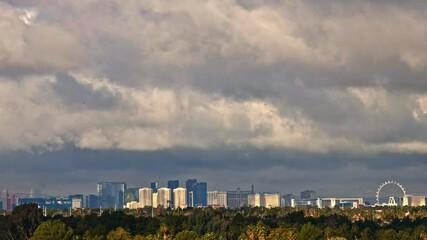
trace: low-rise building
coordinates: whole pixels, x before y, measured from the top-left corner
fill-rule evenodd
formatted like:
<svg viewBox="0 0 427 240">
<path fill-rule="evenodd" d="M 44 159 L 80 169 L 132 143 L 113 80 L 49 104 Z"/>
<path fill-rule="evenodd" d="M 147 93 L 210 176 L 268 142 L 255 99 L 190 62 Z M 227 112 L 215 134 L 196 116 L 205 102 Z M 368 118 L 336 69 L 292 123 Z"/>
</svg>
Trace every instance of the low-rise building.
<svg viewBox="0 0 427 240">
<path fill-rule="evenodd" d="M 338 207 L 348 207 L 359 208 L 362 204 L 363 206 L 364 202 L 363 198 L 321 198 L 321 207 L 323 208 L 327 207 L 331 208 Z"/>
</svg>

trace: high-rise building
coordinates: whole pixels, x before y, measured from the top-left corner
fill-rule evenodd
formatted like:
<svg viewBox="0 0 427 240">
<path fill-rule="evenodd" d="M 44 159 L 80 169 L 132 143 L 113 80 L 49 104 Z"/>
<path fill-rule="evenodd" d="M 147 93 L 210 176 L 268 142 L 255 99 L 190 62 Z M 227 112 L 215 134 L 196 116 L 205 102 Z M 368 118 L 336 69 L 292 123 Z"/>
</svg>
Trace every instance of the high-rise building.
<svg viewBox="0 0 427 240">
<path fill-rule="evenodd" d="M 239 188 L 238 187 L 236 191 L 227 191 L 227 204 L 229 208 L 239 208 L 243 206 L 248 206 L 248 195 L 253 194 L 255 194 L 253 184 L 252 187 L 250 191 L 243 191 Z"/>
<path fill-rule="evenodd" d="M 426 206 L 426 196 L 418 196 L 410 195 L 407 195 L 403 196 L 403 206 L 411 206 L 415 207 L 422 206 Z"/>
<path fill-rule="evenodd" d="M 99 203 L 102 208 L 108 208 L 121 209 L 125 206 L 125 201 L 126 183 L 122 182 L 99 182 L 97 185 L 98 196 L 99 198 Z"/>
<path fill-rule="evenodd" d="M 88 195 L 86 196 L 85 197 L 86 201 L 85 202 L 85 207 L 87 208 L 96 209 L 100 207 L 99 201 L 99 197 L 95 195 Z"/>
<path fill-rule="evenodd" d="M 205 182 L 199 182 L 194 185 L 193 200 L 193 207 L 198 207 L 207 206 L 207 183 Z"/>
<path fill-rule="evenodd" d="M 167 186 L 170 190 L 171 188 L 171 207 L 172 207 L 176 206 L 174 204 L 174 192 L 173 190 L 179 187 L 179 180 L 171 180 L 167 182 Z"/>
<path fill-rule="evenodd" d="M 165 208 L 170 207 L 171 199 L 171 190 L 168 188 L 159 188 L 157 192 L 158 194 L 158 205 L 162 205 Z"/>
<path fill-rule="evenodd" d="M 254 194 L 249 194 L 248 197 L 248 206 L 255 207 L 261 207 L 261 195 L 258 193 Z"/>
<path fill-rule="evenodd" d="M 183 209 L 187 207 L 187 203 L 186 198 L 187 194 L 185 193 L 187 192 L 185 188 L 180 187 L 173 189 L 174 203 L 174 208 L 179 208 Z"/>
<path fill-rule="evenodd" d="M 208 206 L 219 207 L 223 207 L 227 208 L 227 192 L 223 191 L 209 191 L 208 190 L 207 195 Z"/>
<path fill-rule="evenodd" d="M 194 187 L 197 182 L 197 180 L 195 179 L 189 179 L 186 181 L 187 197 L 187 206 L 190 207 L 194 207 Z"/>
<path fill-rule="evenodd" d="M 304 191 L 303 191 L 300 193 L 301 197 L 301 199 L 315 199 L 316 197 L 316 192 L 312 190 L 306 190 Z"/>
<path fill-rule="evenodd" d="M 159 206 L 158 197 L 158 192 L 156 192 L 152 194 L 153 199 L 152 197 L 152 199 L 153 207 L 157 207 Z"/>
<path fill-rule="evenodd" d="M 151 188 L 143 188 L 139 189 L 139 207 L 142 208 L 146 207 L 147 206 L 152 206 L 152 196 L 153 192 Z"/>
<path fill-rule="evenodd" d="M 139 189 L 141 188 L 137 187 L 132 187 L 134 188 L 127 188 L 125 194 L 125 201 L 128 202 L 134 201 L 138 202 L 139 200 Z"/>
<path fill-rule="evenodd" d="M 157 182 L 151 182 L 151 184 L 150 185 L 153 192 L 154 193 L 156 193 L 158 188 L 159 188 L 159 183 Z"/>
<path fill-rule="evenodd" d="M 2 193 L 2 210 L 10 211 L 8 209 L 8 202 L 10 201 L 9 198 L 9 193 L 5 188 Z"/>
<path fill-rule="evenodd" d="M 263 193 L 261 197 L 261 206 L 262 206 L 266 208 L 275 208 L 280 207 L 280 194 L 278 193 Z"/>
</svg>

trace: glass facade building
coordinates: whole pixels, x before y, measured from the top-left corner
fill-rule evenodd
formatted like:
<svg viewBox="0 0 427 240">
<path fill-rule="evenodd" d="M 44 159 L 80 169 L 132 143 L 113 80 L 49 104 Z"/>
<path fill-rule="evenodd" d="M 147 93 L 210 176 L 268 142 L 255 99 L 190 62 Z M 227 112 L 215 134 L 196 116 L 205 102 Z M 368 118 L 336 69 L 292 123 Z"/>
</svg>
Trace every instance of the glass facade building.
<svg viewBox="0 0 427 240">
<path fill-rule="evenodd" d="M 193 200 L 195 184 L 197 183 L 197 180 L 195 179 L 189 179 L 186 181 L 187 197 L 187 206 L 190 207 L 194 207 L 194 198 Z"/>
<path fill-rule="evenodd" d="M 98 198 L 100 207 L 104 208 L 108 208 L 121 209 L 125 206 L 125 201 L 126 183 L 122 182 L 99 182 L 97 185 Z"/>
<path fill-rule="evenodd" d="M 174 192 L 173 190 L 179 187 L 179 180 L 171 180 L 167 182 L 167 186 L 170 190 L 171 188 L 171 207 L 175 207 L 174 200 Z"/>
<path fill-rule="evenodd" d="M 150 186 L 154 194 L 155 192 L 156 194 L 158 187 L 159 189 L 159 183 L 157 182 L 151 182 Z"/>
<path fill-rule="evenodd" d="M 194 191 L 193 196 L 194 206 L 192 207 L 196 207 L 207 206 L 207 183 L 205 182 L 199 182 L 194 185 Z"/>
</svg>

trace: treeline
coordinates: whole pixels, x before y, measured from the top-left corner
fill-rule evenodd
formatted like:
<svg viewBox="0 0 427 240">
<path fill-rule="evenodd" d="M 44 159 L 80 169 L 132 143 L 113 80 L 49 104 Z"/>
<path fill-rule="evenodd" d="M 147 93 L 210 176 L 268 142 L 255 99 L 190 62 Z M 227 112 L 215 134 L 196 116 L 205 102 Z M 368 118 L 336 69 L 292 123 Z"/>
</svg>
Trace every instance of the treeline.
<svg viewBox="0 0 427 240">
<path fill-rule="evenodd" d="M 101 214 L 94 210 L 83 210 L 73 211 L 71 217 L 67 211 L 50 212 L 47 217 L 43 216 L 42 211 L 36 204 L 29 204 L 16 207 L 10 215 L 0 216 L 0 239 L 34 239 L 69 240 L 73 239 L 126 240 L 158 240 L 162 239 L 193 240 L 219 240 L 223 239 L 250 240 L 274 240 L 297 239 L 305 240 L 316 239 L 343 239 L 386 240 L 427 239 L 427 208 L 397 208 L 329 209 L 308 208 L 304 209 L 279 208 L 277 209 L 243 208 L 235 210 L 223 209 L 190 209 L 173 211 L 169 209 L 158 209 L 155 213 L 155 217 L 151 217 L 151 209 L 112 211 L 105 211 Z"/>
</svg>

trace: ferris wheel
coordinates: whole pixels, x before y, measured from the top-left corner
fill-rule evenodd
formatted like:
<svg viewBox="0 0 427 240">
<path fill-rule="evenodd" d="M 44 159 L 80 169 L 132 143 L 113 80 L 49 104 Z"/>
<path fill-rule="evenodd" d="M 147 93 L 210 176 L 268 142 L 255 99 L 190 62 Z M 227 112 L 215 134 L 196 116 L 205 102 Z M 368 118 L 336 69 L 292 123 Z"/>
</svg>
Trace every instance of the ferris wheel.
<svg viewBox="0 0 427 240">
<path fill-rule="evenodd" d="M 387 181 L 382 183 L 378 188 L 376 194 L 376 204 L 378 205 L 382 205 L 380 202 L 380 195 L 382 188 L 386 186 L 387 185 L 393 185 L 398 186 L 401 191 L 402 191 L 404 197 L 406 194 L 406 192 L 404 187 L 403 186 L 403 185 L 396 181 L 390 180 L 392 181 Z M 391 196 L 390 195 L 388 204 L 384 204 L 386 205 L 391 206 L 397 206 L 396 199 L 395 201 L 394 197 Z"/>
</svg>

